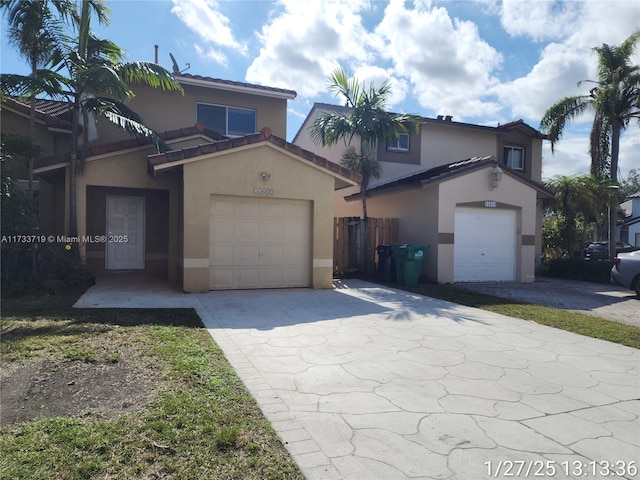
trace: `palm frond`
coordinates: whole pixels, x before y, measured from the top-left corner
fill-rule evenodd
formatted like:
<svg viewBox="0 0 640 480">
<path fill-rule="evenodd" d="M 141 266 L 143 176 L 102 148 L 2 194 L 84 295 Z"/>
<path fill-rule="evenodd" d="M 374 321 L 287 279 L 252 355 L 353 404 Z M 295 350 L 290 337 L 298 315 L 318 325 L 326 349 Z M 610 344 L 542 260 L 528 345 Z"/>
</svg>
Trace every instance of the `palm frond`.
<svg viewBox="0 0 640 480">
<path fill-rule="evenodd" d="M 184 94 L 184 91 L 179 83 L 169 71 L 157 64 L 150 62 L 141 62 L 128 62 L 115 65 L 114 69 L 125 83 L 130 84 L 145 84 L 155 88 L 159 88 L 165 91 L 177 91 Z"/>
<path fill-rule="evenodd" d="M 548 109 L 544 114 L 540 124 L 540 130 L 546 133 L 551 143 L 552 153 L 557 142 L 562 136 L 565 126 L 567 122 L 581 116 L 586 110 L 592 106 L 592 97 L 583 95 L 563 98 Z"/>
<path fill-rule="evenodd" d="M 141 117 L 122 103 L 114 101 L 113 99 L 102 97 L 93 97 L 85 100 L 83 106 L 86 111 L 94 112 L 98 116 L 102 117 L 124 130 L 133 137 L 144 137 L 150 139 L 158 152 L 167 151 L 167 145 L 156 132 L 144 124 Z"/>
<path fill-rule="evenodd" d="M 49 70 L 38 70 L 36 77 L 13 74 L 0 74 L 0 88 L 3 96 L 14 96 L 27 98 L 42 94 L 49 96 L 55 99 L 62 99 L 66 97 L 67 78 Z"/>
</svg>

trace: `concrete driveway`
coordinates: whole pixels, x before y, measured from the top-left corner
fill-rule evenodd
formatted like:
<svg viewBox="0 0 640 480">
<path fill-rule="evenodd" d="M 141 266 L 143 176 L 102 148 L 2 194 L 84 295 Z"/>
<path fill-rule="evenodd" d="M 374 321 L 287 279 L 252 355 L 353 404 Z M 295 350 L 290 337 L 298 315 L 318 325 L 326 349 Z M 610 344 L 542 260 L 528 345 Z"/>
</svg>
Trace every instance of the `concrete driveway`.
<svg viewBox="0 0 640 480">
<path fill-rule="evenodd" d="M 308 479 L 448 479 L 469 480 L 487 478 L 605 478 L 606 466 L 591 462 L 606 462 L 624 478 L 631 478 L 640 456 L 640 354 L 638 350 L 512 318 L 351 279 L 325 291 L 304 289 L 216 292 L 181 296 L 177 304 L 194 306 L 210 332 L 257 401 Z M 100 282 L 83 296 L 76 306 L 116 306 L 128 295 L 103 295 L 98 301 Z M 139 301 L 145 306 L 150 300 L 139 292 Z M 120 306 L 136 307 L 136 299 Z"/>
<path fill-rule="evenodd" d="M 457 287 L 501 297 L 583 313 L 640 327 L 640 301 L 633 291 L 617 285 L 609 285 L 587 282 L 544 277 L 537 277 L 535 283 L 460 283 Z"/>
</svg>

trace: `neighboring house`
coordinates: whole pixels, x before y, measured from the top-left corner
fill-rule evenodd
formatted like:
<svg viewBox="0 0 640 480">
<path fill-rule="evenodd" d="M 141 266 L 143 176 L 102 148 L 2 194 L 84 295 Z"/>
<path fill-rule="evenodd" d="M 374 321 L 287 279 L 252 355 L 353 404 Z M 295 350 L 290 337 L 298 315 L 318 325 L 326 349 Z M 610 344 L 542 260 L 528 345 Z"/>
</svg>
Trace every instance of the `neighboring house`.
<svg viewBox="0 0 640 480">
<path fill-rule="evenodd" d="M 371 182 L 367 192 L 367 206 L 370 217 L 398 217 L 400 242 L 431 245 L 422 270 L 428 280 L 443 283 L 473 281 L 508 281 L 533 282 L 540 259 L 541 246 L 542 200 L 552 194 L 541 184 L 542 142 L 545 136 L 521 120 L 494 127 L 456 122 L 449 116 L 434 118 L 420 118 L 420 132 L 415 135 L 402 134 L 393 145 L 378 145 L 377 156 L 383 171 L 382 177 Z M 347 113 L 346 107 L 316 103 L 292 142 L 338 163 L 346 147 L 343 143 L 327 148 L 314 144 L 308 132 L 315 118 L 323 112 L 333 111 Z M 362 216 L 362 207 L 359 186 L 335 193 L 336 216 Z M 491 181 L 494 174 L 500 177 L 500 181 Z"/>
<path fill-rule="evenodd" d="M 71 118 L 70 103 L 64 102 L 38 99 L 35 104 L 35 134 L 34 143 L 40 147 L 42 156 L 55 155 L 68 150 L 69 141 L 71 133 Z M 8 97 L 2 101 L 2 133 L 27 136 L 30 130 L 30 106 L 14 98 Z M 3 169 L 8 169 L 14 178 L 26 182 L 28 175 L 28 169 L 25 162 L 12 165 L 3 165 Z"/>
<path fill-rule="evenodd" d="M 88 154 L 77 180 L 77 213 L 80 257 L 95 276 L 132 270 L 157 275 L 178 283 L 185 292 L 198 292 L 216 289 L 296 287 L 331 288 L 333 268 L 333 193 L 335 189 L 358 185 L 361 177 L 338 165 L 285 141 L 287 102 L 296 96 L 295 91 L 183 74 L 175 76 L 184 89 L 184 95 L 139 87 L 130 105 L 152 129 L 159 132 L 171 149 L 158 155 L 147 140 L 130 138 L 100 121 L 97 129 L 99 141 L 88 144 Z M 40 208 L 48 211 L 51 221 L 44 233 L 62 234 L 69 223 L 69 155 L 61 154 L 40 160 L 35 172 L 51 186 L 46 197 L 41 193 Z"/>
<path fill-rule="evenodd" d="M 620 241 L 626 242 L 637 247 L 640 247 L 640 191 L 627 197 L 629 199 L 619 206 L 624 213 L 623 222 L 620 228 L 619 237 L 618 235 Z"/>
</svg>

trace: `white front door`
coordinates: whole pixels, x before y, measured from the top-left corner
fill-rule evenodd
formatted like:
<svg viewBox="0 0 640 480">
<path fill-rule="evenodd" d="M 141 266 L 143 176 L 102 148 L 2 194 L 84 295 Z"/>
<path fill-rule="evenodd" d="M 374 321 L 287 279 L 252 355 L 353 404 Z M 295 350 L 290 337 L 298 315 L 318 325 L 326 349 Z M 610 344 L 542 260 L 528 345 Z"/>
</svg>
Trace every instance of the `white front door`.
<svg viewBox="0 0 640 480">
<path fill-rule="evenodd" d="M 107 239 L 106 248 L 106 269 L 110 270 L 119 269 L 144 269 L 145 264 L 144 237 L 145 213 L 145 197 L 107 196 L 106 216 L 107 220 L 106 235 Z"/>
</svg>

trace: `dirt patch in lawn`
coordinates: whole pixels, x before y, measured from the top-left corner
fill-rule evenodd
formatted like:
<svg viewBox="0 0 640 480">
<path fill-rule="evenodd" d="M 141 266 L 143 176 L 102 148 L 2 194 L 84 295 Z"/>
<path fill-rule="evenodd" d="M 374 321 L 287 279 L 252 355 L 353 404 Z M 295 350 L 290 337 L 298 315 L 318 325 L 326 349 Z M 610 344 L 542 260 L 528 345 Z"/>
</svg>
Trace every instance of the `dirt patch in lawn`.
<svg viewBox="0 0 640 480">
<path fill-rule="evenodd" d="M 108 418 L 137 409 L 152 400 L 156 389 L 153 377 L 145 375 L 123 360 L 114 363 L 71 361 L 59 361 L 46 360 L 24 365 L 13 365 L 6 370 L 0 379 L 0 387 L 2 406 L 0 410 L 0 427 L 47 417 L 60 416 L 65 417 L 91 413 Z"/>
</svg>

